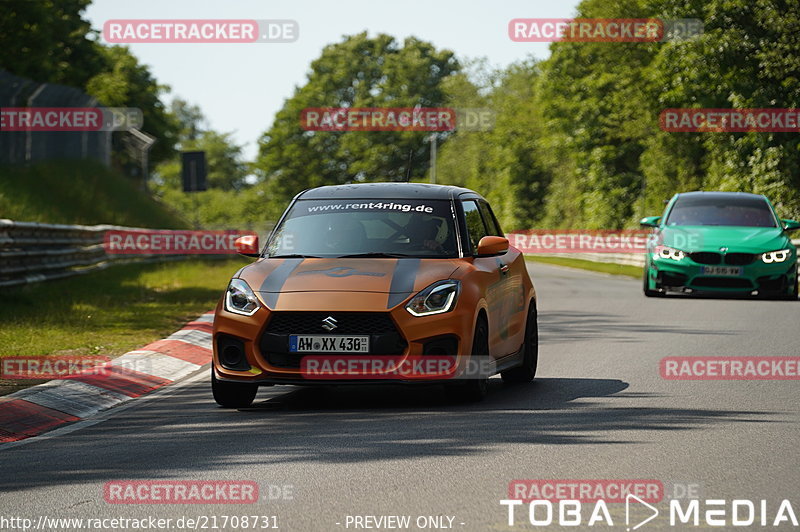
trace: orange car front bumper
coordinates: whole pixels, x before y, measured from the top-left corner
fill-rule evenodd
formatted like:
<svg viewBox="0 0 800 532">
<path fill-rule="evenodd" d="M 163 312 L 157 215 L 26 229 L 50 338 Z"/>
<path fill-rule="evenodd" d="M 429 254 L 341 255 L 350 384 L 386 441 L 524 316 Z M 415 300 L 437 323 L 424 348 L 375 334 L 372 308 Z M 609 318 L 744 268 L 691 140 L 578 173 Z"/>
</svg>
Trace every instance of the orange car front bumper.
<svg viewBox="0 0 800 532">
<path fill-rule="evenodd" d="M 458 305 L 450 312 L 422 317 L 412 316 L 401 304 L 389 310 L 385 309 L 386 293 L 298 292 L 281 298 L 280 310 L 274 311 L 263 305 L 253 316 L 242 316 L 226 311 L 221 301 L 217 306 L 213 329 L 213 364 L 217 378 L 222 380 L 266 384 L 322 384 L 340 381 L 365 383 L 375 381 L 427 382 L 452 379 L 462 374 L 472 348 L 472 338 L 475 319 L 474 306 Z M 394 373 L 346 374 L 320 379 L 309 375 L 303 368 L 300 354 L 287 352 L 284 336 L 271 333 L 269 327 L 272 320 L 282 313 L 324 315 L 361 314 L 379 315 L 382 320 L 389 318 L 399 338 L 394 351 L 366 355 L 376 359 L 389 357 L 404 363 L 431 357 L 450 357 L 453 361 L 449 369 L 430 374 L 407 373 L 402 375 Z M 326 354 L 327 357 L 340 358 L 364 357 L 365 355 Z M 292 331 L 288 329 L 282 333 L 309 334 L 306 330 Z M 381 343 L 380 335 L 372 335 L 373 344 Z M 325 330 L 320 327 L 316 334 L 325 334 Z"/>
</svg>

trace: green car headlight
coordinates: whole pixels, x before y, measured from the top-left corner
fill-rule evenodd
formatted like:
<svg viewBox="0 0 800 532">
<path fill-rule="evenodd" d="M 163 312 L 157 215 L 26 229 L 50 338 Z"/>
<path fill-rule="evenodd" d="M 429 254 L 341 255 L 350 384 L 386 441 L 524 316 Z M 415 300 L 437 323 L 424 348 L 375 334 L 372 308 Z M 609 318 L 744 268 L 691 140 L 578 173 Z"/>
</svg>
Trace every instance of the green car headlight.
<svg viewBox="0 0 800 532">
<path fill-rule="evenodd" d="M 241 279 L 232 279 L 227 289 L 225 296 L 225 310 L 237 314 L 247 316 L 251 316 L 262 306 L 253 291 L 245 281 Z"/>
<path fill-rule="evenodd" d="M 685 253 L 683 251 L 673 248 L 665 246 L 657 246 L 654 251 L 654 256 L 658 258 L 675 260 L 677 261 L 681 260 L 685 257 Z"/>
<path fill-rule="evenodd" d="M 767 264 L 774 263 L 781 263 L 786 261 L 790 257 L 791 253 L 791 249 L 785 249 L 781 250 L 763 253 L 761 256 L 762 261 Z"/>
<path fill-rule="evenodd" d="M 414 316 L 426 316 L 448 312 L 454 308 L 460 289 L 460 282 L 456 280 L 445 280 L 432 284 L 413 297 L 405 307 L 408 312 Z"/>
</svg>

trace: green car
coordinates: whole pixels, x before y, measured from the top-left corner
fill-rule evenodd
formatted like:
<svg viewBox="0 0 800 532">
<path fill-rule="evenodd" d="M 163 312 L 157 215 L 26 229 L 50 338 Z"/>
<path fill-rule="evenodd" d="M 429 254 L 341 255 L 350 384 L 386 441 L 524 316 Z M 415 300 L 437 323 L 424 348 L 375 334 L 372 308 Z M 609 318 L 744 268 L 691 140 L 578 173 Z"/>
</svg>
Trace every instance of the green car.
<svg viewBox="0 0 800 532">
<path fill-rule="evenodd" d="M 649 297 L 661 296 L 669 292 L 753 295 L 778 299 L 797 299 L 798 290 L 797 269 L 797 250 L 787 233 L 800 228 L 800 222 L 778 218 L 772 205 L 765 196 L 738 192 L 689 192 L 677 194 L 668 203 L 663 216 L 645 217 L 639 224 L 656 228 L 648 241 L 644 273 L 644 294 Z"/>
</svg>

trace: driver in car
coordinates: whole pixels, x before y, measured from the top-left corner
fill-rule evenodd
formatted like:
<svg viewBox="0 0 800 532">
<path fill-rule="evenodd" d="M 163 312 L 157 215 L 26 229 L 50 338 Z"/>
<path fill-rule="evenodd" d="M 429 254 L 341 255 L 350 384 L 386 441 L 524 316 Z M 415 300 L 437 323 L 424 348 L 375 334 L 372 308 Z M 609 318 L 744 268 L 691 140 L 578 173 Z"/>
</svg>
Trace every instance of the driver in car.
<svg viewBox="0 0 800 532">
<path fill-rule="evenodd" d="M 440 252 L 444 251 L 442 246 L 436 239 L 440 230 L 440 222 L 434 219 L 425 220 L 412 218 L 409 222 L 408 235 L 412 243 L 419 247 L 425 248 L 434 251 Z"/>
</svg>

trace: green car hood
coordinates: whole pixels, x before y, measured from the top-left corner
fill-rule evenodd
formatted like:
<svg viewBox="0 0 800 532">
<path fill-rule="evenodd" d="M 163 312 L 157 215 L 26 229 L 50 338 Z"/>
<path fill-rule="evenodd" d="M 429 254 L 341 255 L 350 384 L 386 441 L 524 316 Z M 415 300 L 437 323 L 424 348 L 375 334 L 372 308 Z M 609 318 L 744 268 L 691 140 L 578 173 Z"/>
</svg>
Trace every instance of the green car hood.
<svg viewBox="0 0 800 532">
<path fill-rule="evenodd" d="M 664 245 L 688 252 L 707 251 L 718 251 L 723 247 L 728 248 L 728 252 L 760 253 L 793 247 L 790 240 L 780 228 L 726 226 L 670 226 L 661 228 L 660 239 Z"/>
</svg>

